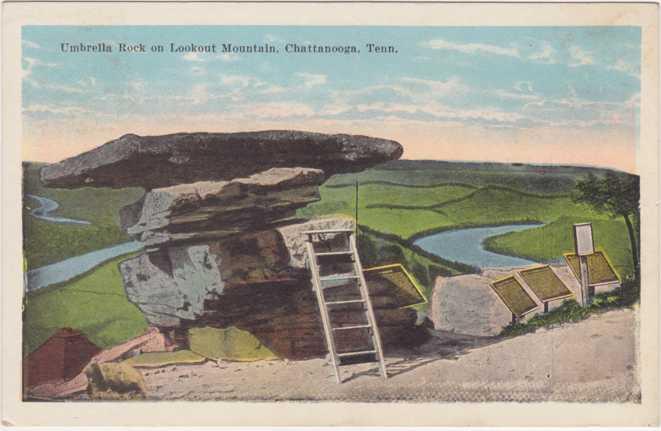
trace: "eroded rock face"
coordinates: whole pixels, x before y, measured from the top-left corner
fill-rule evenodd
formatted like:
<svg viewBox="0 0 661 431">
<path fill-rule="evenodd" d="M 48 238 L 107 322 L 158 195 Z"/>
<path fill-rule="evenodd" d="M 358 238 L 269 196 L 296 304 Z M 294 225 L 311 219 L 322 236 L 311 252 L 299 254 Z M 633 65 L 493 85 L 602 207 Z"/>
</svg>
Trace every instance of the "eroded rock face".
<svg viewBox="0 0 661 431">
<path fill-rule="evenodd" d="M 128 298 L 140 308 L 151 325 L 167 328 L 185 329 L 203 326 L 226 328 L 232 326 L 251 333 L 270 350 L 281 357 L 299 359 L 325 355 L 327 350 L 315 295 L 301 257 L 292 258 L 290 251 L 297 250 L 298 232 L 326 227 L 331 228 L 348 228 L 353 221 L 345 219 L 324 219 L 288 226 L 283 229 L 260 231 L 194 245 L 170 245 L 152 253 L 146 253 L 121 263 L 120 268 Z M 411 332 L 415 332 L 416 312 L 410 309 L 401 309 L 392 292 L 381 286 L 370 286 L 371 297 L 385 346 L 400 346 L 411 342 Z M 358 309 L 335 312 L 332 317 L 335 325 L 363 323 L 364 312 Z M 338 343 L 347 350 L 364 346 L 366 334 L 358 332 L 343 337 Z M 329 295 L 347 295 L 347 290 L 355 293 L 354 288 L 347 287 L 344 293 L 341 289 Z"/>
<path fill-rule="evenodd" d="M 120 210 L 121 225 L 131 235 L 145 244 L 145 252 L 119 264 L 128 299 L 138 306 L 150 324 L 176 335 L 198 327 L 233 328 L 247 331 L 278 356 L 295 359 L 322 356 L 327 352 L 316 299 L 305 263 L 305 230 L 353 229 L 353 221 L 344 217 L 307 221 L 296 217 L 296 210 L 319 199 L 319 187 L 331 174 L 357 171 L 401 156 L 403 147 L 395 141 L 343 134 L 333 135 L 292 131 L 265 131 L 240 133 L 184 133 L 161 136 L 126 135 L 90 151 L 43 168 L 40 176 L 45 185 L 55 187 L 108 186 L 112 187 L 141 186 L 148 190 L 141 200 Z M 415 339 L 417 314 L 413 309 L 401 309 L 395 295 L 382 286 L 369 286 L 383 341 L 386 346 L 410 344 Z M 337 343 L 339 350 L 360 350 L 368 337 L 358 331 L 351 331 Z M 365 315 L 362 308 L 333 312 L 335 324 L 354 324 Z"/>
<path fill-rule="evenodd" d="M 42 168 L 41 179 L 46 186 L 72 188 L 85 186 L 110 187 L 143 186 L 147 189 L 204 181 L 224 181 L 247 176 L 275 167 L 300 166 L 321 169 L 328 175 L 343 172 L 359 171 L 376 164 L 399 158 L 404 150 L 396 141 L 357 135 L 338 134 L 334 135 L 297 131 L 260 131 L 236 133 L 182 133 L 158 136 L 142 136 L 128 134 L 87 152 Z"/>
<path fill-rule="evenodd" d="M 144 196 L 139 218 L 135 224 L 127 229 L 128 233 L 148 246 L 185 241 L 204 240 L 211 238 L 221 238 L 256 229 L 263 229 L 276 224 L 291 221 L 297 209 L 320 199 L 318 188 L 325 178 L 323 171 L 309 168 L 273 168 L 246 178 L 240 178 L 229 181 L 206 181 L 155 189 Z M 124 219 L 128 220 L 130 214 L 135 213 L 134 205 L 126 207 Z"/>
<path fill-rule="evenodd" d="M 288 266 L 289 256 L 281 236 L 275 231 L 271 230 L 235 236 L 227 239 L 189 245 L 173 245 L 123 261 L 120 268 L 128 298 L 142 310 L 150 324 L 163 327 L 173 327 L 180 326 L 182 320 L 197 320 L 203 318 L 207 312 L 204 302 L 218 298 L 234 286 L 255 284 L 300 276 Z"/>
</svg>

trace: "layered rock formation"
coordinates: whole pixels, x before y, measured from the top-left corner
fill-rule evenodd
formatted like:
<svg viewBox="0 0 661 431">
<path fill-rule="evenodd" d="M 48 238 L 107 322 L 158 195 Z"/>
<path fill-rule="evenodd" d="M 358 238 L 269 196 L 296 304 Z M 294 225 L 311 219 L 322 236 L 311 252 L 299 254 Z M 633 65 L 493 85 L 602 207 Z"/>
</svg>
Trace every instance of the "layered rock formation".
<svg viewBox="0 0 661 431">
<path fill-rule="evenodd" d="M 182 133 L 159 136 L 142 136 L 127 134 L 90 151 L 45 167 L 41 172 L 41 180 L 47 186 L 73 188 L 83 186 L 110 187 L 142 186 L 148 189 L 192 182 L 226 180 L 247 176 L 275 167 L 309 167 L 323 170 L 328 175 L 343 172 L 359 171 L 375 164 L 399 158 L 402 153 L 402 146 L 394 141 L 361 136 L 341 134 L 333 135 L 296 131 L 260 131 L 237 133 Z"/>
<path fill-rule="evenodd" d="M 222 328 L 234 327 L 250 332 L 276 355 L 296 359 L 324 355 L 326 351 L 318 308 L 305 263 L 303 231 L 328 228 L 352 228 L 352 219 L 337 218 L 307 221 L 295 218 L 295 210 L 319 199 L 318 188 L 331 173 L 354 171 L 401 156 L 402 150 L 397 142 L 359 136 L 270 131 L 232 134 L 182 134 L 144 138 L 128 135 L 88 152 L 43 169 L 41 175 L 46 184 L 70 187 L 87 185 L 132 186 L 139 185 L 151 188 L 141 200 L 123 209 L 120 215 L 127 232 L 146 244 L 145 253 L 122 262 L 120 268 L 128 298 L 140 308 L 151 325 L 180 333 L 192 327 L 207 326 Z M 370 286 L 385 346 L 411 343 L 417 313 L 410 309 L 401 309 L 388 292 L 378 286 Z M 334 314 L 335 324 L 354 323 L 363 313 L 345 311 Z M 356 334 L 341 340 L 348 347 L 364 339 Z"/>
</svg>

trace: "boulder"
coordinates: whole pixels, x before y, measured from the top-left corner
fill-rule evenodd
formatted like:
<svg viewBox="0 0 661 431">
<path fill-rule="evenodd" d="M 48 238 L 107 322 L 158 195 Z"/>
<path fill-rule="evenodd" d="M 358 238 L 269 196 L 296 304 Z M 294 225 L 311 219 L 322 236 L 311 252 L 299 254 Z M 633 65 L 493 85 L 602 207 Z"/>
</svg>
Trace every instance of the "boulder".
<svg viewBox="0 0 661 431">
<path fill-rule="evenodd" d="M 434 287 L 430 307 L 430 316 L 436 330 L 455 332 L 459 334 L 478 336 L 496 336 L 511 322 L 511 313 L 490 287 L 490 283 L 495 279 L 479 275 L 471 274 L 452 277 L 438 277 Z"/>
<path fill-rule="evenodd" d="M 45 186 L 71 188 L 87 186 L 110 187 L 143 186 L 147 189 L 204 181 L 224 181 L 247 176 L 274 167 L 300 166 L 321 169 L 328 175 L 344 172 L 355 172 L 380 163 L 399 158 L 403 151 L 402 146 L 395 141 L 356 135 L 338 134 L 332 135 L 298 131 L 260 131 L 235 133 L 181 133 L 157 136 L 142 136 L 128 134 L 94 149 L 54 164 L 41 168 L 41 180 Z"/>
<path fill-rule="evenodd" d="M 153 252 L 140 255 L 122 262 L 120 268 L 128 298 L 139 307 L 152 325 L 184 332 L 198 327 L 229 328 L 247 332 L 257 340 L 254 344 L 263 347 L 278 357 L 299 359 L 326 355 L 326 349 L 316 299 L 302 255 L 301 231 L 322 228 L 346 228 L 353 225 L 351 220 L 330 218 L 291 225 L 281 228 L 248 233 L 203 243 L 175 245 L 168 244 Z M 412 340 L 417 314 L 413 309 L 403 309 L 392 292 L 380 285 L 368 286 L 385 346 L 406 344 Z M 364 315 L 361 307 L 335 313 L 332 317 L 334 324 L 357 324 Z M 342 342 L 347 349 L 364 344 L 365 334 L 356 333 L 345 336 Z M 337 300 L 347 293 L 341 287 L 326 295 L 328 300 Z"/>
<path fill-rule="evenodd" d="M 236 236 L 223 240 L 211 241 L 201 244 L 170 246 L 123 261 L 120 266 L 127 297 L 140 308 L 150 322 L 157 326 L 174 327 L 180 325 L 180 319 L 196 319 L 203 315 L 205 302 L 224 294 L 228 285 L 251 284 L 265 281 L 291 278 L 292 272 L 288 267 L 289 257 L 280 236 L 274 231 L 265 231 Z"/>
<path fill-rule="evenodd" d="M 244 178 L 240 178 L 229 181 L 206 181 L 160 188 L 148 192 L 142 200 L 142 206 L 138 220 L 126 231 L 149 246 L 185 241 L 188 242 L 229 236 L 257 229 L 262 229 L 291 220 L 295 215 L 295 210 L 319 199 L 318 186 L 324 181 L 324 174 L 322 170 L 307 168 L 274 168 Z M 135 212 L 135 203 L 124 209 L 122 219 L 128 221 Z"/>
</svg>

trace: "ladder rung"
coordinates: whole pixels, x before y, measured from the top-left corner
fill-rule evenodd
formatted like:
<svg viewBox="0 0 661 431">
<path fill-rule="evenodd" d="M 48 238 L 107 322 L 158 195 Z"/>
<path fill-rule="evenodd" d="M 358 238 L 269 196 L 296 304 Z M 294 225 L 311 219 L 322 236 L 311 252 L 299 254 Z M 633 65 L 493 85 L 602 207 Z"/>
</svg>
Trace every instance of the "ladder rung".
<svg viewBox="0 0 661 431">
<path fill-rule="evenodd" d="M 349 300 L 335 301 L 330 301 L 326 302 L 326 305 L 338 305 L 349 304 L 358 303 L 362 303 L 366 302 L 362 299 L 357 299 L 353 300 Z"/>
<path fill-rule="evenodd" d="M 352 352 L 338 353 L 337 356 L 341 358 L 342 357 L 347 357 L 364 355 L 369 354 L 374 354 L 377 352 L 374 350 L 368 350 L 366 351 L 358 351 Z"/>
<path fill-rule="evenodd" d="M 303 234 L 310 235 L 320 234 L 333 233 L 353 233 L 355 229 L 329 229 L 327 230 L 318 230 L 304 231 Z"/>
<path fill-rule="evenodd" d="M 331 328 L 335 331 L 344 330 L 363 329 L 365 328 L 369 328 L 372 326 L 369 324 L 361 324 L 359 325 L 355 325 L 339 327 Z"/>
<path fill-rule="evenodd" d="M 335 275 L 333 276 L 329 276 L 319 277 L 319 280 L 323 282 L 324 281 L 334 281 L 352 279 L 356 279 L 360 278 L 356 275 Z"/>
<path fill-rule="evenodd" d="M 337 251 L 335 252 L 319 252 L 314 254 L 317 256 L 328 256 L 347 255 L 352 255 L 353 253 L 353 251 Z"/>
</svg>

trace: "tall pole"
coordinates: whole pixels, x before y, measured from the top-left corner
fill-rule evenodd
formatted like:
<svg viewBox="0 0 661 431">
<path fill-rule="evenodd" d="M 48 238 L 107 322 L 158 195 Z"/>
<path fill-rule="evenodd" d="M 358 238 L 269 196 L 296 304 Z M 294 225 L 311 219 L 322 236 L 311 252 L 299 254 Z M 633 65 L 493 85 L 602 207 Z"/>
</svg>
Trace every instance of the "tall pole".
<svg viewBox="0 0 661 431">
<path fill-rule="evenodd" d="M 590 301 L 589 292 L 589 278 L 588 271 L 587 256 L 580 255 L 579 258 L 580 280 L 581 288 L 581 305 L 585 306 L 589 305 Z"/>
<path fill-rule="evenodd" d="M 356 242 L 358 242 L 358 205 L 359 201 L 358 194 L 358 181 L 356 178 L 355 183 L 355 234 Z"/>
</svg>

